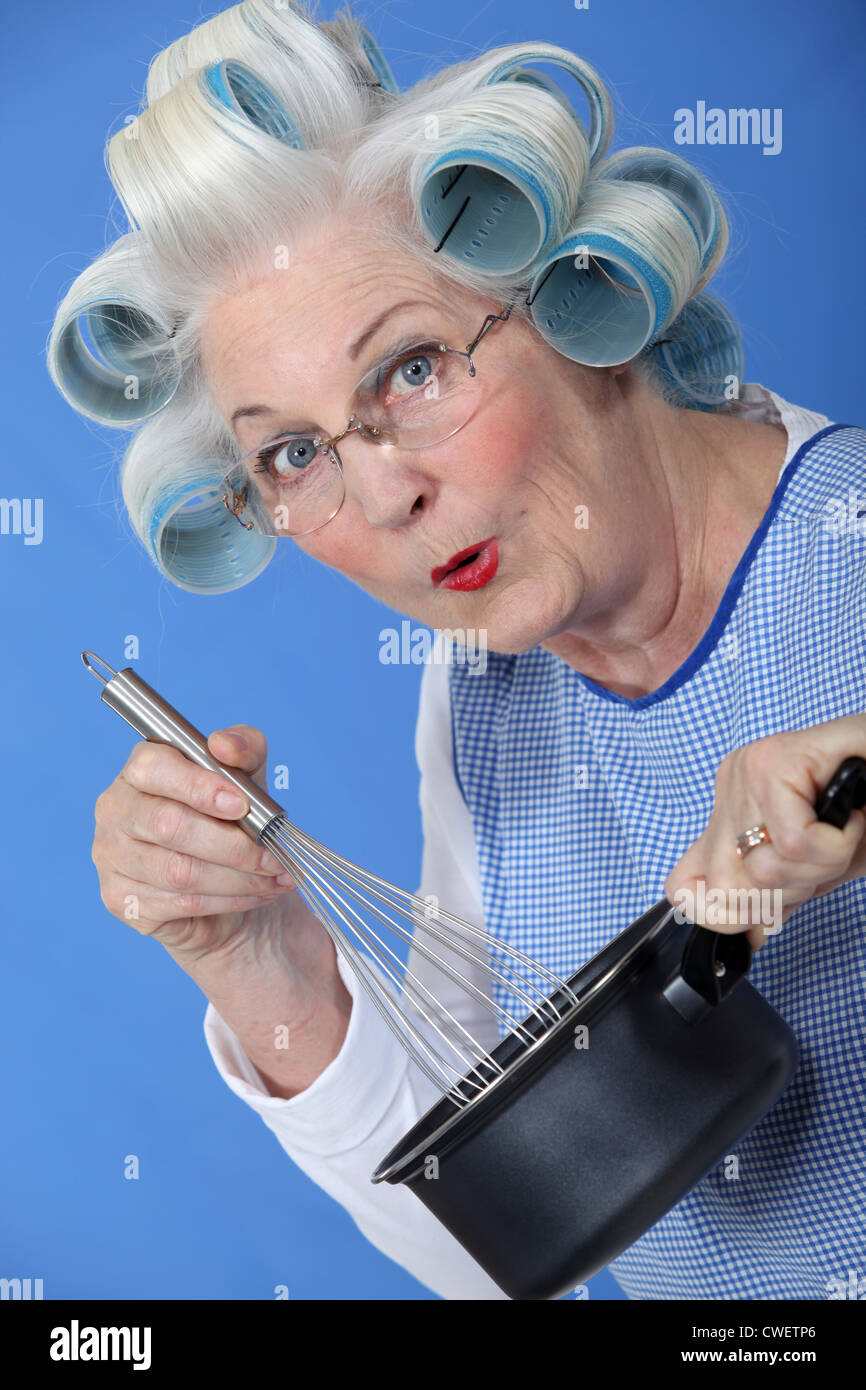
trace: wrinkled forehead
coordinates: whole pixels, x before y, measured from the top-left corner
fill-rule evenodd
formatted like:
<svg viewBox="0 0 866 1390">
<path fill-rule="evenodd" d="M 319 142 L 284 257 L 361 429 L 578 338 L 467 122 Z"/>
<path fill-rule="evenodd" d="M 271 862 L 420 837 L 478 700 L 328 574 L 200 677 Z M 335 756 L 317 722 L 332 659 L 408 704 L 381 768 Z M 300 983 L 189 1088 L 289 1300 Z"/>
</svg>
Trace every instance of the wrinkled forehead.
<svg viewBox="0 0 866 1390">
<path fill-rule="evenodd" d="M 416 326 L 442 333 L 458 325 L 470 332 L 474 319 L 487 312 L 487 297 L 464 293 L 458 297 L 446 276 L 433 275 L 421 259 L 382 234 L 341 236 L 326 233 L 261 257 L 213 296 L 203 317 L 201 333 L 202 363 L 210 391 L 226 421 L 246 402 L 275 399 L 288 406 L 304 395 L 307 383 L 321 382 L 346 395 L 370 366 L 379 347 L 386 348 L 391 335 Z"/>
<path fill-rule="evenodd" d="M 208 372 L 218 372 L 223 358 L 233 353 L 252 334 L 260 343 L 273 333 L 304 344 L 348 338 L 352 330 L 393 301 L 416 296 L 446 307 L 453 297 L 446 280 L 431 276 L 419 257 L 375 237 L 327 237 L 324 231 L 320 239 L 266 251 L 240 273 L 234 273 L 211 297 L 202 318 L 201 347 Z"/>
</svg>

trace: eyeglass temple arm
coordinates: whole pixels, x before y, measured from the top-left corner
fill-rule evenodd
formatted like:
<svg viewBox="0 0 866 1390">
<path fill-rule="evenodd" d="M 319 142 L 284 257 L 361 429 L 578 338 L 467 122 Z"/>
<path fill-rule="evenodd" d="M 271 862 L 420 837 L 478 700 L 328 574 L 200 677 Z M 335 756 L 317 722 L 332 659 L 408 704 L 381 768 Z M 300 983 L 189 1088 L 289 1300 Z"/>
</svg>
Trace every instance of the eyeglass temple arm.
<svg viewBox="0 0 866 1390">
<path fill-rule="evenodd" d="M 448 345 L 442 344 L 448 351 L 452 351 L 467 356 L 469 363 L 469 371 L 471 376 L 475 376 L 476 370 L 470 356 L 481 340 L 493 324 L 498 321 L 507 321 L 517 301 L 515 299 L 497 314 L 488 314 L 485 319 L 479 332 L 472 342 L 468 344 L 464 351 L 448 347 Z"/>
</svg>

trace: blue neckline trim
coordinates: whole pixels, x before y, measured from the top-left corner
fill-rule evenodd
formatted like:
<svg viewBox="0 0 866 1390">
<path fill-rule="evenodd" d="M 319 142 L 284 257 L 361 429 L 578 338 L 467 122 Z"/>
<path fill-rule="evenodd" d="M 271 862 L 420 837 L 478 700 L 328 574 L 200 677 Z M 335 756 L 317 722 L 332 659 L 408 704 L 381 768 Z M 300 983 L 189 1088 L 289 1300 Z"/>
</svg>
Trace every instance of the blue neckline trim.
<svg viewBox="0 0 866 1390">
<path fill-rule="evenodd" d="M 592 694 L 635 711 L 645 709 L 666 699 L 691 677 L 703 664 L 715 648 L 735 605 L 755 556 L 779 508 L 787 489 L 807 452 L 822 439 L 836 431 L 857 427 L 844 423 L 837 423 L 825 427 L 803 442 L 783 472 L 762 520 L 754 533 L 733 574 L 710 624 L 697 646 L 676 671 L 656 690 L 633 700 L 611 691 L 572 668 L 569 672 Z"/>
</svg>

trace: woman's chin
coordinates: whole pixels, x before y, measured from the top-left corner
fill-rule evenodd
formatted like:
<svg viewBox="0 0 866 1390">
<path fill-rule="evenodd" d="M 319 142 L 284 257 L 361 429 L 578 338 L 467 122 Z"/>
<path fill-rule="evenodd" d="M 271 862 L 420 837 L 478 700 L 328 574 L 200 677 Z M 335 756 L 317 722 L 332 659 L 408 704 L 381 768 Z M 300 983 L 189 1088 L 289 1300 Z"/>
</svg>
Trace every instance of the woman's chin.
<svg viewBox="0 0 866 1390">
<path fill-rule="evenodd" d="M 504 655 L 515 655 L 524 653 L 531 650 L 544 640 L 547 634 L 543 629 L 530 633 L 509 631 L 495 632 L 491 630 L 486 630 L 483 645 L 490 651 Z"/>
<path fill-rule="evenodd" d="M 478 631 L 484 635 L 481 639 L 489 650 L 506 655 L 520 654 L 531 650 L 545 640 L 564 623 L 560 606 L 554 604 L 549 591 L 536 580 L 528 580 L 521 584 L 512 586 L 502 595 L 491 595 L 491 601 L 478 617 Z"/>
<path fill-rule="evenodd" d="M 528 622 L 524 619 L 515 622 L 493 621 L 483 621 L 473 629 L 468 621 L 464 629 L 470 640 L 478 647 L 503 655 L 515 655 L 528 652 L 545 640 L 550 630 L 544 625 Z M 459 630 L 456 624 L 450 624 L 455 633 Z"/>
<path fill-rule="evenodd" d="M 423 613 L 416 610 L 415 620 L 441 632 L 451 632 L 459 640 L 504 655 L 522 654 L 539 645 L 564 625 L 562 606 L 541 581 L 527 579 L 519 583 L 498 588 L 495 579 L 487 594 L 482 591 L 464 594 L 454 593 L 446 608 L 437 605 L 432 612 L 427 604 Z"/>
</svg>

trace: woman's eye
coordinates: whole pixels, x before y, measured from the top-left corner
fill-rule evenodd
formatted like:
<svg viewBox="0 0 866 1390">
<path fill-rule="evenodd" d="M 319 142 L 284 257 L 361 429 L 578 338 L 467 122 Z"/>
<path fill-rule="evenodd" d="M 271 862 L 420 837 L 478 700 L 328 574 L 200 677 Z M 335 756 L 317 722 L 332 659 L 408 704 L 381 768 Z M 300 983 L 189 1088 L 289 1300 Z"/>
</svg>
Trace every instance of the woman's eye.
<svg viewBox="0 0 866 1390">
<path fill-rule="evenodd" d="M 420 387 L 424 387 L 433 375 L 435 368 L 435 359 L 432 353 L 416 352 L 401 361 L 392 371 L 387 381 L 388 394 L 403 395 L 410 393 Z"/>
<path fill-rule="evenodd" d="M 263 472 L 271 470 L 283 477 L 291 477 L 310 466 L 317 456 L 318 450 L 311 437 L 297 437 L 277 445 L 273 445 L 261 450 L 258 455 L 259 463 L 256 470 Z"/>
</svg>

